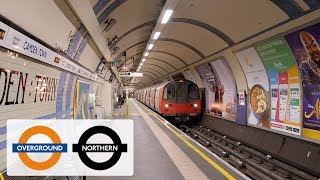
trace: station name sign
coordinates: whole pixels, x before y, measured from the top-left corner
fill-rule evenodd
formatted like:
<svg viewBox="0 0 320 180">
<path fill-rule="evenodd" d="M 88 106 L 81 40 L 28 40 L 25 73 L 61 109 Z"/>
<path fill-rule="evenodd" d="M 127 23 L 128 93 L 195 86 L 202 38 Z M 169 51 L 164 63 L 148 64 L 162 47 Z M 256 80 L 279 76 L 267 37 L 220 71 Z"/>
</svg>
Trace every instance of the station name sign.
<svg viewBox="0 0 320 180">
<path fill-rule="evenodd" d="M 135 72 L 119 72 L 119 76 L 122 77 L 142 77 L 143 75 L 143 73 Z"/>
<path fill-rule="evenodd" d="M 28 56 L 37 60 L 51 65 L 65 70 L 83 77 L 100 83 L 104 83 L 104 80 L 93 73 L 89 71 L 68 59 L 46 47 L 14 29 L 5 24 L 0 21 L 0 46 L 4 47 L 11 50 L 18 52 L 24 55 Z"/>
</svg>

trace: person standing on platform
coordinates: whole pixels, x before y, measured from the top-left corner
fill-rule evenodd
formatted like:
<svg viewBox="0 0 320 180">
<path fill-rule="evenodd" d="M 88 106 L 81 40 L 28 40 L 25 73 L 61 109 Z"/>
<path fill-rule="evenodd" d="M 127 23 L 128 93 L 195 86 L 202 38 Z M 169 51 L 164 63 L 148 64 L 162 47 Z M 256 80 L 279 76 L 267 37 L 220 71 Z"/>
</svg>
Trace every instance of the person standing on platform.
<svg viewBox="0 0 320 180">
<path fill-rule="evenodd" d="M 118 99 L 118 103 L 121 109 L 122 102 L 122 99 L 121 94 L 119 94 Z"/>
</svg>

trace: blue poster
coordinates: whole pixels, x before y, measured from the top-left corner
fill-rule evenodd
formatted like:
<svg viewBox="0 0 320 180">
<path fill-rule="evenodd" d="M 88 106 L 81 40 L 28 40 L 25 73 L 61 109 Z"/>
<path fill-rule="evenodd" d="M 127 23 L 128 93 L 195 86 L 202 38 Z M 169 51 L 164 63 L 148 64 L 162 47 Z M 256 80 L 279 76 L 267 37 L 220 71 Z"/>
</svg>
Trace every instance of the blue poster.
<svg viewBox="0 0 320 180">
<path fill-rule="evenodd" d="M 271 122 L 275 122 L 276 118 L 277 111 L 278 93 L 279 93 L 278 88 L 279 81 L 278 77 L 278 73 L 271 69 L 269 69 L 267 73 L 268 73 L 269 78 L 270 82 L 269 81 L 270 85 L 271 101 L 271 109 L 270 114 L 271 112 L 271 117 L 270 117 Z"/>
<path fill-rule="evenodd" d="M 292 33 L 285 36 L 285 38 L 289 45 L 294 55 L 300 70 L 302 80 L 303 92 L 303 136 L 315 139 L 320 140 L 320 75 L 320 48 L 319 44 L 320 40 L 320 23 L 310 26 Z"/>
<path fill-rule="evenodd" d="M 85 82 L 83 81 L 77 80 L 75 88 L 74 97 L 74 119 L 90 119 L 89 109 L 88 102 L 88 96 L 90 89 L 90 83 Z"/>
</svg>

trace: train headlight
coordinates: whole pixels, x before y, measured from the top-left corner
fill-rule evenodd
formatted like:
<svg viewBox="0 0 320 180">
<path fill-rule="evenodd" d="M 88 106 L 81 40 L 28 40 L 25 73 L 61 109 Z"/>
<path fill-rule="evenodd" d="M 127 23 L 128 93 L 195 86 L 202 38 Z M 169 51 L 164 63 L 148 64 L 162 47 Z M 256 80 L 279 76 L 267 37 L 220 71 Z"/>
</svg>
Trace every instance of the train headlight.
<svg viewBox="0 0 320 180">
<path fill-rule="evenodd" d="M 198 107 L 198 104 L 193 104 L 193 107 L 196 107 L 194 108 Z"/>
<path fill-rule="evenodd" d="M 168 108 L 169 106 L 169 104 L 165 104 L 165 108 Z"/>
</svg>

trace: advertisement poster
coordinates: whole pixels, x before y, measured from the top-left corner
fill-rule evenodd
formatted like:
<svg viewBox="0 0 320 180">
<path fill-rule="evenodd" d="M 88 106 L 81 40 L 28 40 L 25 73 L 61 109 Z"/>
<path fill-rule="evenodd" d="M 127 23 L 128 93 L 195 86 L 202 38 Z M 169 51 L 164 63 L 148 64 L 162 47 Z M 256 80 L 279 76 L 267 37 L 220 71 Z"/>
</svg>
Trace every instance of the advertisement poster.
<svg viewBox="0 0 320 180">
<path fill-rule="evenodd" d="M 262 126 L 270 129 L 270 123 L 269 114 L 270 110 L 269 97 L 269 84 L 267 74 L 260 58 L 256 51 L 253 47 L 240 52 L 235 54 L 243 70 L 246 77 L 249 90 L 248 116 L 248 124 L 256 126 Z"/>
<path fill-rule="evenodd" d="M 320 95 L 320 49 L 319 45 L 320 39 L 320 24 L 317 24 L 306 28 L 292 33 L 285 36 L 285 38 L 293 53 L 298 64 L 302 80 L 303 96 L 303 107 L 302 111 L 303 115 L 303 129 L 302 134 L 307 137 L 316 139 L 320 140 L 320 105 L 319 101 Z"/>
<path fill-rule="evenodd" d="M 77 80 L 75 88 L 74 97 L 74 119 L 86 119 L 90 118 L 89 111 L 88 100 L 88 96 L 90 88 L 90 83 L 88 83 L 83 81 Z"/>
<path fill-rule="evenodd" d="M 236 107 L 236 86 L 232 71 L 231 71 L 230 67 L 227 62 L 223 59 L 219 59 L 212 62 L 203 64 L 196 67 L 196 69 L 200 76 L 204 84 L 205 88 L 206 109 L 206 113 L 213 115 L 221 116 L 229 120 L 235 121 Z"/>
<path fill-rule="evenodd" d="M 270 102 L 271 100 L 270 114 L 271 128 L 274 129 L 298 135 L 302 134 L 300 126 L 301 122 L 300 113 L 300 97 L 301 93 L 300 86 L 300 76 L 299 71 L 294 58 L 284 38 L 278 38 L 276 39 L 256 46 L 256 49 L 267 71 L 269 77 L 270 85 Z"/>
<path fill-rule="evenodd" d="M 108 72 L 108 69 L 107 69 L 105 64 L 101 61 L 100 62 L 96 70 L 96 73 L 102 77 L 105 77 Z"/>
</svg>

